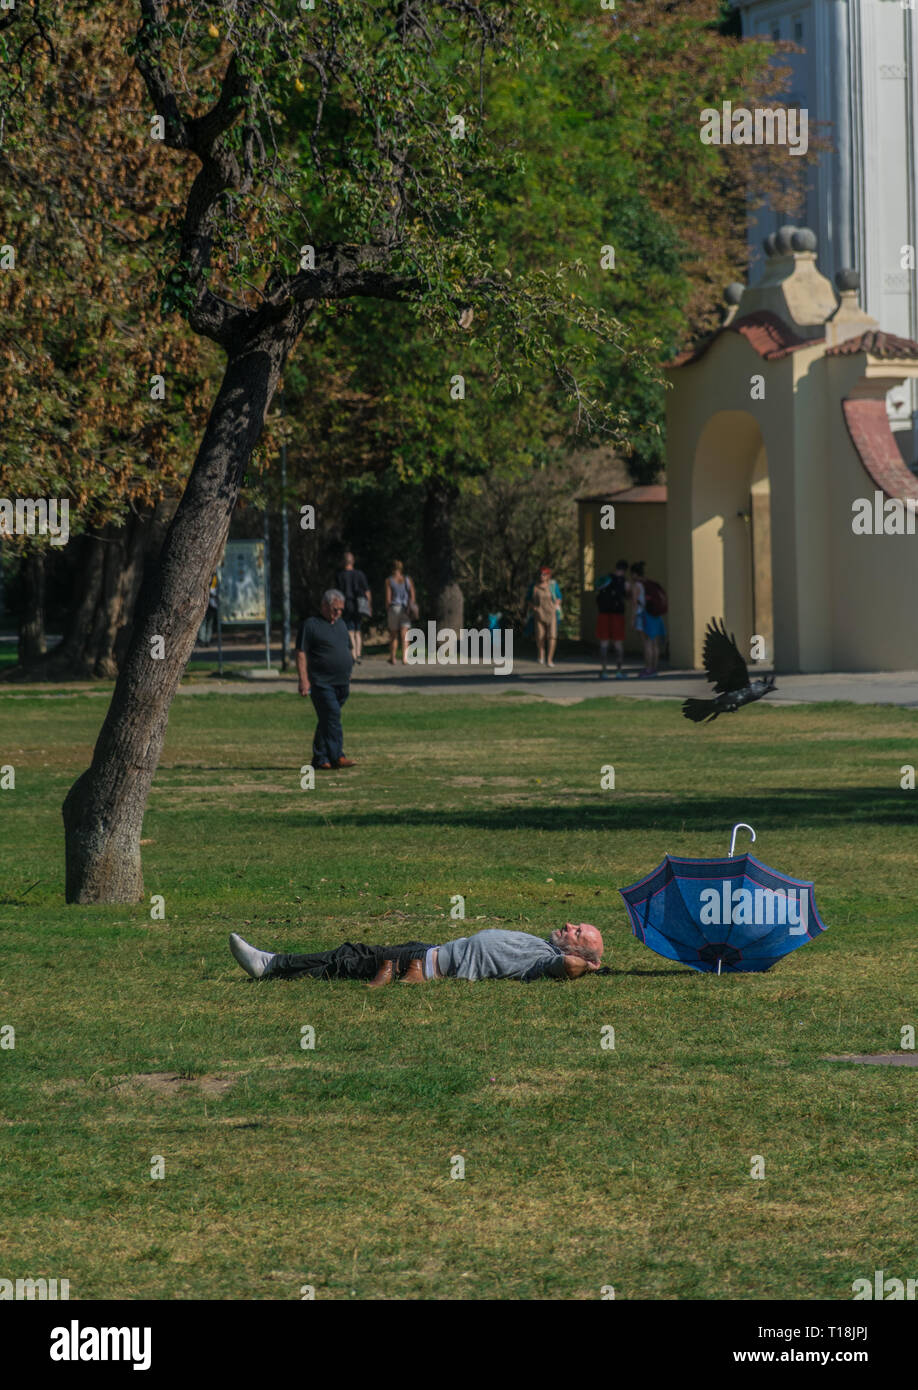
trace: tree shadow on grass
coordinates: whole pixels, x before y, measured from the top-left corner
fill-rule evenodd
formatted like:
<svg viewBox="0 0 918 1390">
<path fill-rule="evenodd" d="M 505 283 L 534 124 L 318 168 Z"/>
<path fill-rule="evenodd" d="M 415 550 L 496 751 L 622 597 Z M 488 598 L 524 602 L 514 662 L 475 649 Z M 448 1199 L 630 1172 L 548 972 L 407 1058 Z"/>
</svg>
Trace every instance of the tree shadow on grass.
<svg viewBox="0 0 918 1390">
<path fill-rule="evenodd" d="M 333 829 L 411 828 L 442 827 L 490 832 L 525 829 L 567 832 L 587 830 L 610 831 L 646 830 L 675 833 L 709 831 L 724 835 L 737 820 L 751 821 L 756 829 L 804 831 L 831 828 L 850 832 L 860 826 L 918 826 L 918 804 L 899 788 L 829 788 L 795 792 L 759 792 L 752 788 L 745 796 L 663 795 L 628 799 L 624 792 L 560 805 L 522 803 L 476 808 L 448 806 L 431 810 L 393 805 L 376 811 L 328 807 Z M 299 827 L 314 818 L 314 812 L 306 811 L 278 816 L 279 823 Z"/>
</svg>

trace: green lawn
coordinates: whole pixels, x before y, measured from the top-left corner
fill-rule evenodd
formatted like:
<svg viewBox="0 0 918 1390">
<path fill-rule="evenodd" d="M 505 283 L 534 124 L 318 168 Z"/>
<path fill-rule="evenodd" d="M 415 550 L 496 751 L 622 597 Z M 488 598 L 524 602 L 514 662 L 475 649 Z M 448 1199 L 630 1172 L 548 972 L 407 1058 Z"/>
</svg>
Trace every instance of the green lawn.
<svg viewBox="0 0 918 1390">
<path fill-rule="evenodd" d="M 687 726 L 674 703 L 598 700 L 562 707 L 508 693 L 476 697 L 354 695 L 346 710 L 347 749 L 360 765 L 300 790 L 312 707 L 291 695 L 197 695 L 178 698 L 144 826 L 145 892 L 165 897 L 166 920 L 151 920 L 149 908 L 64 906 L 60 801 L 90 754 L 106 698 L 0 694 L 0 763 L 16 766 L 16 789 L 0 791 L 0 1025 L 15 1026 L 15 1048 L 0 1050 L 0 1276 L 70 1278 L 72 1298 L 295 1298 L 310 1284 L 319 1298 L 596 1299 L 608 1284 L 619 1298 L 851 1298 L 851 1282 L 876 1270 L 913 1278 L 918 1206 L 914 1117 L 918 1071 L 829 1063 L 824 1054 L 898 1050 L 902 1025 L 916 1024 L 916 793 L 899 789 L 899 765 L 918 762 L 918 714 L 888 707 L 756 707 L 703 730 Z M 763 975 L 702 976 L 656 957 L 631 938 L 618 889 L 646 873 L 663 854 L 722 855 L 734 820 L 755 825 L 760 859 L 814 882 L 828 932 Z M 236 928 L 262 947 L 296 949 L 365 941 L 439 940 L 501 923 L 543 934 L 568 919 L 601 927 L 614 974 L 572 983 L 450 982 L 369 992 L 360 983 L 249 982 L 228 955 L 226 934 Z M 449 920 L 454 894 L 466 898 L 465 923 Z M 599 787 L 603 765 L 615 766 L 615 791 Z M 600 1048 L 603 1026 L 615 1028 L 615 1051 Z M 753 1155 L 765 1157 L 765 1180 L 750 1177 Z M 303 1026 L 315 1028 L 315 1050 L 300 1048 Z M 451 1179 L 453 1155 L 465 1157 L 465 1179 Z M 164 1179 L 149 1176 L 155 1155 L 165 1159 Z"/>
</svg>

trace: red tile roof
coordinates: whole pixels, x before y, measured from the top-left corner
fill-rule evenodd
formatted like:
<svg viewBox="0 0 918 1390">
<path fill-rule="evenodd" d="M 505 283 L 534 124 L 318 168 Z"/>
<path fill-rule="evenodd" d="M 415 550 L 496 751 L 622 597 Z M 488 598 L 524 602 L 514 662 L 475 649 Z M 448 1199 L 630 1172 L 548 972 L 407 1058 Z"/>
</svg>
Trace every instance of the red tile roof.
<svg viewBox="0 0 918 1390">
<path fill-rule="evenodd" d="M 918 342 L 880 331 L 868 331 L 828 349 L 826 355 L 852 355 L 862 352 L 879 359 L 905 359 L 918 360 Z"/>
<path fill-rule="evenodd" d="M 760 356 L 767 360 L 779 359 L 802 347 L 815 345 L 820 339 L 805 339 L 798 336 L 784 321 L 771 311 L 762 310 L 744 316 L 721 328 L 701 344 L 682 352 L 667 365 L 671 367 L 683 366 L 696 361 L 726 332 L 738 333 L 745 338 Z"/>
</svg>

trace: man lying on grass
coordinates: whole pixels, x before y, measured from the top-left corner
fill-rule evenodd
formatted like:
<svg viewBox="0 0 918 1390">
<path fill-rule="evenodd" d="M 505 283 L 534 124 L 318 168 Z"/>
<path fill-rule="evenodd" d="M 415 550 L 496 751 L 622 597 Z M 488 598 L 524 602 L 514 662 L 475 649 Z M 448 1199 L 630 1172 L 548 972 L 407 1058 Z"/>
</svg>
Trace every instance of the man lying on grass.
<svg viewBox="0 0 918 1390">
<path fill-rule="evenodd" d="M 546 977 L 572 979 L 599 969 L 604 947 L 600 931 L 589 923 L 567 924 L 545 939 L 517 930 L 489 929 L 439 945 L 414 941 L 395 946 L 375 946 L 347 943 L 331 951 L 303 954 L 272 953 L 258 950 L 233 932 L 229 939 L 232 955 L 253 979 L 310 977 L 321 979 L 363 979 L 375 988 L 395 980 L 406 984 L 450 977 L 472 980 L 508 978 L 530 981 Z"/>
</svg>

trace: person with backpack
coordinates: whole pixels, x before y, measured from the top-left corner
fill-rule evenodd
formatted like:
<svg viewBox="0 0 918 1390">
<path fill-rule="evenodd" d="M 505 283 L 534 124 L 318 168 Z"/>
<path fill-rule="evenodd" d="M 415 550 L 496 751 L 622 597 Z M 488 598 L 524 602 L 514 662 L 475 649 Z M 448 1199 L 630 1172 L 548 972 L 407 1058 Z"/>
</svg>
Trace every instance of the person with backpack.
<svg viewBox="0 0 918 1390">
<path fill-rule="evenodd" d="M 597 612 L 596 636 L 599 643 L 601 664 L 600 679 L 608 679 L 608 654 L 610 642 L 614 644 L 616 657 L 616 679 L 627 679 L 622 667 L 625 632 L 625 609 L 627 597 L 630 591 L 627 560 L 620 560 L 616 566 L 615 572 L 601 581 L 596 593 Z"/>
<path fill-rule="evenodd" d="M 667 633 L 662 617 L 668 610 L 668 602 L 665 590 L 658 582 L 644 577 L 645 562 L 639 562 L 631 566 L 631 585 L 634 610 L 633 627 L 643 635 L 645 667 L 639 674 L 639 678 L 655 678 L 658 674 L 660 643 Z"/>
</svg>

